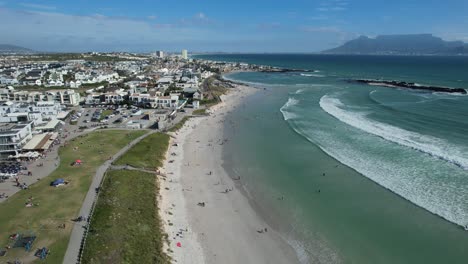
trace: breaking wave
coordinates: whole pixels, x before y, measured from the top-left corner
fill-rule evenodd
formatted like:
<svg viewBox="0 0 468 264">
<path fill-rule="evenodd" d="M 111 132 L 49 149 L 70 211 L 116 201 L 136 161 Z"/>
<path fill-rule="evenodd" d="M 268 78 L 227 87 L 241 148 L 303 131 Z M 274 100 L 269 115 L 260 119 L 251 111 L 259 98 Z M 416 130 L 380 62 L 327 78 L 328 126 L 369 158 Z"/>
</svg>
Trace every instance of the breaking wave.
<svg viewBox="0 0 468 264">
<path fill-rule="evenodd" d="M 306 77 L 315 77 L 319 78 L 326 77 L 325 75 L 319 74 L 306 74 L 302 73 L 299 75 Z"/>
<path fill-rule="evenodd" d="M 468 158 L 464 156 L 464 151 L 453 145 L 441 139 L 405 130 L 397 127 L 371 120 L 367 118 L 365 113 L 347 111 L 343 109 L 344 106 L 340 100 L 326 95 L 320 99 L 320 107 L 326 112 L 341 121 L 349 125 L 392 142 L 420 151 L 452 163 L 466 170 L 468 169 Z"/>
<path fill-rule="evenodd" d="M 289 120 L 297 117 L 297 116 L 291 109 L 291 108 L 299 103 L 299 100 L 293 98 L 289 98 L 287 102 L 280 108 L 281 113 L 283 114 L 284 120 Z"/>
</svg>

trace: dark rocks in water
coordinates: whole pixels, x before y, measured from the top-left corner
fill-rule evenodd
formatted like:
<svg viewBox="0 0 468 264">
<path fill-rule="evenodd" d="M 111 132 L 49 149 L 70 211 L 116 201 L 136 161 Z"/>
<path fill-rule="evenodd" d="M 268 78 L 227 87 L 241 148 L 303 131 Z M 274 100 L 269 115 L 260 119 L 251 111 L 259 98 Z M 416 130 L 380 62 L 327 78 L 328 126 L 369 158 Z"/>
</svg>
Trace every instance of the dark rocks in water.
<svg viewBox="0 0 468 264">
<path fill-rule="evenodd" d="M 263 69 L 259 71 L 261 72 L 278 73 L 298 72 L 316 72 L 312 70 L 300 69 L 296 69 L 280 68 L 272 67 L 274 68 Z"/>
<path fill-rule="evenodd" d="M 434 86 L 420 85 L 412 82 L 396 81 L 377 80 L 369 79 L 353 79 L 348 81 L 350 82 L 360 83 L 370 85 L 380 86 L 392 88 L 404 88 L 418 90 L 438 92 L 447 93 L 454 93 L 467 94 L 466 90 L 462 88 L 458 88 L 442 87 Z"/>
</svg>

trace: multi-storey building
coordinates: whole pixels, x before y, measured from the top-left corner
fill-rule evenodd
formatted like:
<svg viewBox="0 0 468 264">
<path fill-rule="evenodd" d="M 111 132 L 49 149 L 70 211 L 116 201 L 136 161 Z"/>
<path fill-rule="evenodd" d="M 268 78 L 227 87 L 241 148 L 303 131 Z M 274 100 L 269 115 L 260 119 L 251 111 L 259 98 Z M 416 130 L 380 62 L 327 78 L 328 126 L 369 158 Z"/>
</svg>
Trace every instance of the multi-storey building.
<svg viewBox="0 0 468 264">
<path fill-rule="evenodd" d="M 0 159 L 7 159 L 11 156 L 17 155 L 21 150 L 24 145 L 32 138 L 32 122 L 27 122 L 23 123 L 14 124 L 10 123 L 0 123 Z"/>
</svg>

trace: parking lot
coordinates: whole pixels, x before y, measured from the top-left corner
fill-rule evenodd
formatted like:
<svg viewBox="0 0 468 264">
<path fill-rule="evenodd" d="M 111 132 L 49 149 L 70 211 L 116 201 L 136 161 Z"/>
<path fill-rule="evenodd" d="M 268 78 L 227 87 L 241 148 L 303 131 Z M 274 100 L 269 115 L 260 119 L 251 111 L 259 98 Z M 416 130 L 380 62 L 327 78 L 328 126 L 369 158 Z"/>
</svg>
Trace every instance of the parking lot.
<svg viewBox="0 0 468 264">
<path fill-rule="evenodd" d="M 84 107 L 76 110 L 76 114 L 72 117 L 71 121 L 76 121 L 76 125 L 79 127 L 85 127 L 108 126 L 125 127 L 126 123 L 132 120 L 140 120 L 145 114 L 145 109 L 139 109 L 135 107 L 128 109 L 125 107 L 115 108 L 117 107 Z"/>
</svg>

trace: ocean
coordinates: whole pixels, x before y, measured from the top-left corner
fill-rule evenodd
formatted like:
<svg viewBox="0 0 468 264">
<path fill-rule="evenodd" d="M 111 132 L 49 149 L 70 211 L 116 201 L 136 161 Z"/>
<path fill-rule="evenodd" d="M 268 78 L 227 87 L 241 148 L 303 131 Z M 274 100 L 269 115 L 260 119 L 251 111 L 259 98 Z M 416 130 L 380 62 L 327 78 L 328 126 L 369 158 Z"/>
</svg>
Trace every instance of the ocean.
<svg viewBox="0 0 468 264">
<path fill-rule="evenodd" d="M 468 232 L 462 228 L 468 224 L 468 96 L 391 88 L 352 83 L 346 80 L 358 78 L 378 78 L 468 89 L 468 57 L 346 56 L 290 54 L 201 55 L 197 58 L 221 61 L 241 62 L 315 71 L 278 73 L 244 72 L 229 74 L 224 77 L 260 88 L 258 92 L 227 117 L 226 133 L 229 143 L 225 148 L 224 167 L 235 177 L 241 177 L 242 187 L 259 213 L 295 250 L 302 263 L 468 263 Z"/>
</svg>

